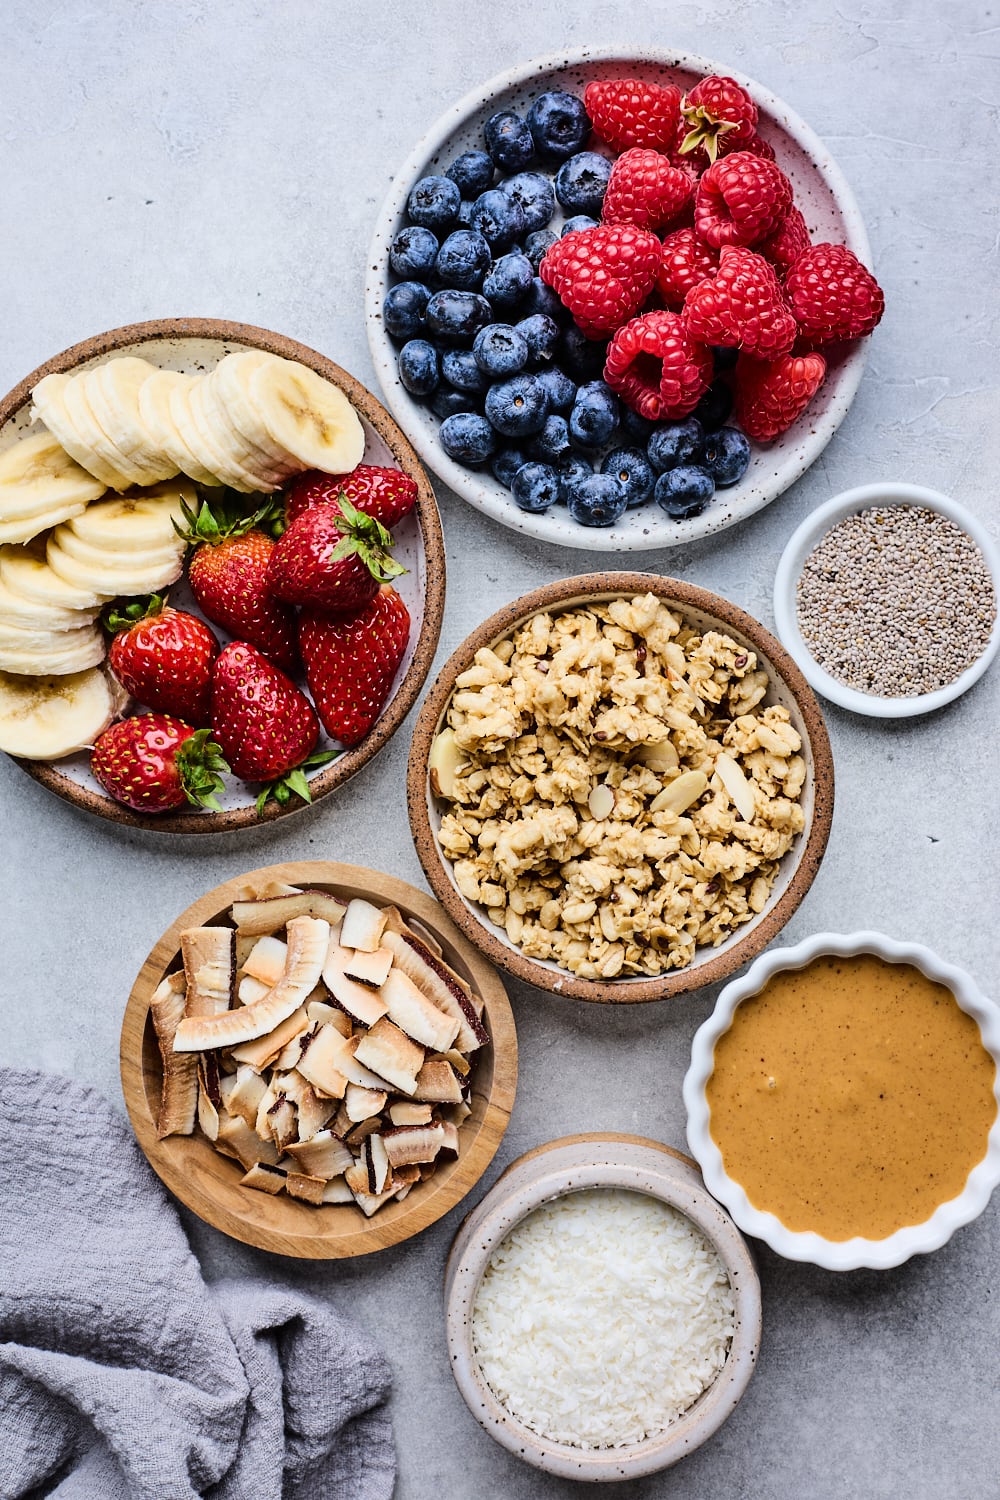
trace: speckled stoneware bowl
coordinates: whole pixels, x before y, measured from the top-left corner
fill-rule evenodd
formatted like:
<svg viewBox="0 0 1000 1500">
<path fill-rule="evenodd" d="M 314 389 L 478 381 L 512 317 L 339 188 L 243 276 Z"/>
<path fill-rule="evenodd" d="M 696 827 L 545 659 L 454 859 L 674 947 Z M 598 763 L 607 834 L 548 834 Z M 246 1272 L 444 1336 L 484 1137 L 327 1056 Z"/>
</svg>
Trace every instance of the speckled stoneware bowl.
<svg viewBox="0 0 1000 1500">
<path fill-rule="evenodd" d="M 408 714 L 430 670 L 440 631 L 445 595 L 445 553 L 435 497 L 416 452 L 378 400 L 353 377 L 323 355 L 285 336 L 245 324 L 214 319 L 170 318 L 120 327 L 71 347 L 33 371 L 0 402 L 0 452 L 30 431 L 31 389 L 47 374 L 82 370 L 106 361 L 110 355 L 139 355 L 159 367 L 194 373 L 213 368 L 226 353 L 252 347 L 302 362 L 345 392 L 361 419 L 366 436 L 364 462 L 400 467 L 414 479 L 419 489 L 416 509 L 394 528 L 395 555 L 409 571 L 394 583 L 410 612 L 412 628 L 409 644 L 382 716 L 364 740 L 309 777 L 314 802 L 348 780 L 382 749 Z M 254 792 L 232 777 L 220 799 L 222 811 L 180 812 L 158 817 L 138 813 L 110 799 L 90 773 L 88 754 L 82 753 L 53 762 L 15 760 L 33 778 L 72 804 L 118 823 L 172 833 L 212 833 L 254 827 L 307 806 L 295 798 L 282 809 L 272 799 L 258 817 Z M 199 612 L 183 577 L 169 591 L 172 604 Z M 330 743 L 322 735 L 318 749 Z"/>
<path fill-rule="evenodd" d="M 497 1442 L 533 1466 L 563 1478 L 593 1482 L 637 1479 L 670 1467 L 693 1452 L 719 1429 L 740 1401 L 753 1374 L 761 1337 L 761 1301 L 758 1277 L 747 1244 L 731 1220 L 708 1193 L 693 1161 L 659 1143 L 634 1136 L 601 1133 L 564 1137 L 528 1153 L 514 1162 L 466 1219 L 454 1240 L 445 1270 L 445 1316 L 450 1365 L 460 1391 L 474 1417 Z M 712 1385 L 670 1427 L 638 1444 L 612 1449 L 585 1450 L 546 1439 L 522 1423 L 498 1400 L 482 1374 L 473 1341 L 472 1313 L 480 1283 L 492 1254 L 512 1228 L 536 1208 L 568 1193 L 593 1188 L 626 1189 L 650 1195 L 684 1213 L 713 1244 L 728 1272 L 735 1299 L 735 1331 L 726 1362 Z"/>
<path fill-rule="evenodd" d="M 832 241 L 845 244 L 869 266 L 872 256 L 861 214 L 848 183 L 823 142 L 781 99 L 728 64 L 671 49 L 623 45 L 565 51 L 526 62 L 497 76 L 460 99 L 427 132 L 400 169 L 379 214 L 369 254 L 366 288 L 366 316 L 372 357 L 389 406 L 427 465 L 471 505 L 522 534 L 583 550 L 629 552 L 683 544 L 738 523 L 773 501 L 815 461 L 844 419 L 860 383 L 868 356 L 869 340 L 829 350 L 827 380 L 801 420 L 773 443 L 754 447 L 750 467 L 740 484 L 720 491 L 702 514 L 678 523 L 650 503 L 630 511 L 612 528 L 590 528 L 574 522 L 562 505 L 538 515 L 523 512 L 488 470 L 473 471 L 451 460 L 440 447 L 437 418 L 409 394 L 397 377 L 397 346 L 385 331 L 381 314 L 385 293 L 396 278 L 388 263 L 389 245 L 405 221 L 405 204 L 411 188 L 422 176 L 442 171 L 461 152 L 482 146 L 484 122 L 499 109 L 526 110 L 538 93 L 559 88 L 581 96 L 589 81 L 625 76 L 676 84 L 684 91 L 712 72 L 732 76 L 748 90 L 759 109 L 759 133 L 775 149 L 778 163 L 790 179 L 814 242 Z"/>
<path fill-rule="evenodd" d="M 919 943 L 898 941 L 876 932 L 864 931 L 846 935 L 820 933 L 789 949 L 773 949 L 759 958 L 745 974 L 724 988 L 711 1015 L 694 1034 L 691 1063 L 683 1084 L 689 1147 L 699 1163 L 709 1191 L 725 1205 L 739 1226 L 787 1259 L 810 1262 L 830 1270 L 887 1269 L 944 1246 L 958 1228 L 974 1220 L 983 1211 L 1000 1179 L 1000 1008 L 984 996 L 970 976 Z M 993 1058 L 997 1071 L 993 1087 L 999 1111 L 990 1131 L 986 1155 L 971 1171 L 962 1194 L 940 1205 L 925 1223 L 905 1227 L 877 1241 L 858 1236 L 834 1242 L 816 1233 L 790 1230 L 772 1213 L 752 1205 L 743 1186 L 727 1174 L 720 1150 L 711 1134 L 706 1088 L 713 1069 L 716 1043 L 729 1028 L 740 1003 L 758 993 L 777 972 L 801 969 L 821 956 L 853 956 L 870 953 L 888 962 L 913 965 L 929 979 L 946 987 L 961 1008 L 977 1022 L 983 1046 Z"/>
<path fill-rule="evenodd" d="M 460 645 L 444 665 L 422 705 L 413 734 L 408 768 L 407 793 L 410 822 L 418 855 L 430 885 L 457 925 L 493 962 L 529 984 L 575 999 L 605 1003 L 645 1002 L 673 997 L 722 980 L 765 949 L 793 914 L 815 878 L 828 841 L 834 804 L 834 768 L 830 744 L 819 702 L 795 663 L 763 625 L 736 605 L 711 592 L 681 580 L 644 573 L 603 573 L 566 578 L 519 598 L 486 620 Z M 526 957 L 487 916 L 484 908 L 464 897 L 455 883 L 452 864 L 441 853 L 438 836 L 444 804 L 432 793 L 428 768 L 431 745 L 442 724 L 459 674 L 471 665 L 477 649 L 496 644 L 533 615 L 652 592 L 689 621 L 725 633 L 757 654 L 771 681 L 764 702 L 784 705 L 800 735 L 807 771 L 801 799 L 807 825 L 783 860 L 764 910 L 717 947 L 699 949 L 690 966 L 653 978 L 632 977 L 598 981 L 581 978 L 549 961 Z"/>
</svg>

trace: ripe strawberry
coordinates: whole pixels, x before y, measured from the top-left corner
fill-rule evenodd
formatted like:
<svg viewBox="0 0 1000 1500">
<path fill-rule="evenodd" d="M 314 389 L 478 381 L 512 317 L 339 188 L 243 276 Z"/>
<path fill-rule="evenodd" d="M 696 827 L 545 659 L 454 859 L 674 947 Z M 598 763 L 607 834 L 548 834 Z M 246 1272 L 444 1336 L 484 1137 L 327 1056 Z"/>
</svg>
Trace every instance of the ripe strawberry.
<svg viewBox="0 0 1000 1500">
<path fill-rule="evenodd" d="M 104 615 L 105 628 L 115 633 L 109 647 L 109 665 L 127 692 L 149 708 L 197 723 L 207 722 L 212 664 L 220 649 L 214 633 L 196 616 L 167 606 L 163 598 L 155 594 L 146 599 L 137 599 L 124 606 L 112 604 Z"/>
<path fill-rule="evenodd" d="M 416 482 L 401 470 L 365 464 L 360 464 L 348 474 L 332 475 L 313 470 L 296 477 L 285 492 L 285 521 L 290 525 L 301 514 L 319 504 L 335 503 L 339 494 L 343 493 L 361 513 L 374 518 L 390 529 L 414 508 L 418 492 Z"/>
<path fill-rule="evenodd" d="M 601 217 L 605 224 L 631 224 L 644 229 L 659 230 L 675 219 L 693 196 L 694 181 L 690 175 L 673 165 L 661 153 L 641 148 L 632 148 L 622 154 L 614 164 L 604 197 Z"/>
<path fill-rule="evenodd" d="M 596 134 L 618 153 L 634 147 L 665 151 L 674 141 L 677 129 L 681 97 L 679 89 L 672 85 L 661 85 L 633 79 L 593 81 L 584 91 L 584 104 Z"/>
<path fill-rule="evenodd" d="M 679 311 L 688 293 L 696 286 L 717 272 L 719 264 L 719 253 L 702 242 L 691 228 L 683 228 L 665 237 L 662 243 L 661 261 L 656 280 L 656 288 L 668 308 Z"/>
<path fill-rule="evenodd" d="M 651 232 L 628 225 L 603 225 L 596 228 L 570 233 L 548 249 L 540 265 L 539 274 L 542 280 L 554 289 L 585 335 L 590 338 L 606 337 L 628 320 L 642 305 L 652 289 L 660 260 L 660 241 Z"/>
<path fill-rule="evenodd" d="M 213 741 L 207 728 L 197 730 L 175 717 L 151 712 L 114 723 L 98 738 L 91 756 L 91 771 L 99 783 L 115 800 L 141 812 L 159 814 L 183 806 L 186 802 L 218 810 L 217 794 L 222 788 L 221 773 L 229 770 L 219 745 Z"/>
<path fill-rule="evenodd" d="M 773 234 L 756 246 L 757 251 L 778 268 L 779 275 L 788 269 L 801 254 L 811 246 L 808 229 L 801 211 L 793 205 L 783 222 Z"/>
<path fill-rule="evenodd" d="M 342 493 L 336 506 L 317 506 L 298 517 L 278 541 L 268 567 L 267 581 L 271 594 L 288 602 L 341 613 L 357 611 L 373 597 L 380 584 L 407 571 L 390 557 L 387 549 L 393 546 L 392 536 L 379 521 L 361 514 Z"/>
<path fill-rule="evenodd" d="M 688 294 L 684 306 L 684 318 L 692 337 L 705 345 L 738 348 L 762 360 L 777 359 L 791 349 L 797 334 L 796 321 L 785 304 L 774 268 L 761 256 L 744 247 L 724 246 L 721 252 L 719 269 L 714 278 L 705 280 Z"/>
<path fill-rule="evenodd" d="M 351 747 L 364 738 L 381 713 L 410 636 L 410 617 L 405 604 L 391 586 L 385 585 L 358 615 L 345 619 L 305 609 L 300 616 L 299 643 L 309 685 L 320 717 L 329 734 L 343 744 Z"/>
<path fill-rule="evenodd" d="M 649 420 L 674 419 L 686 416 L 696 405 L 709 386 L 714 365 L 710 351 L 693 341 L 680 315 L 671 312 L 653 311 L 632 320 L 618 331 L 608 348 L 604 379 L 634 411 Z"/>
<path fill-rule="evenodd" d="M 188 578 L 192 591 L 206 616 L 231 634 L 250 643 L 286 672 L 296 670 L 295 624 L 293 612 L 270 596 L 266 586 L 266 571 L 276 542 L 260 528 L 274 521 L 276 513 L 271 502 L 250 516 L 240 516 L 224 501 L 203 502 L 196 514 L 183 505 L 187 528 L 180 533 L 196 548 L 188 564 Z"/>
<path fill-rule="evenodd" d="M 772 162 L 744 151 L 718 160 L 699 180 L 695 201 L 695 229 L 701 239 L 716 248 L 726 244 L 751 245 L 773 234 L 792 206 L 792 189 L 786 175 Z"/>
<path fill-rule="evenodd" d="M 884 296 L 876 280 L 858 258 L 845 246 L 823 243 L 805 250 L 789 268 L 785 280 L 787 298 L 803 335 L 814 343 L 854 339 L 869 334 L 880 321 L 884 310 Z"/>
<path fill-rule="evenodd" d="M 719 157 L 744 150 L 755 134 L 758 115 L 757 106 L 746 91 L 734 80 L 726 76 L 712 75 L 701 80 L 686 96 L 681 105 L 681 122 L 677 146 L 678 155 L 689 156 L 709 167 Z"/>
<path fill-rule="evenodd" d="M 233 642 L 224 649 L 213 668 L 211 713 L 214 733 L 229 759 L 233 771 L 244 780 L 269 783 L 257 800 L 258 813 L 272 793 L 280 805 L 286 804 L 293 792 L 307 802 L 311 800 L 305 769 L 333 758 L 334 751 L 311 754 L 318 737 L 319 725 L 310 703 L 289 678 L 246 642 Z"/>
<path fill-rule="evenodd" d="M 801 356 L 786 355 L 771 363 L 763 363 L 741 355 L 736 367 L 735 412 L 736 420 L 748 437 L 760 442 L 770 441 L 792 426 L 805 409 L 823 382 L 826 369 L 825 359 L 817 352 Z"/>
</svg>

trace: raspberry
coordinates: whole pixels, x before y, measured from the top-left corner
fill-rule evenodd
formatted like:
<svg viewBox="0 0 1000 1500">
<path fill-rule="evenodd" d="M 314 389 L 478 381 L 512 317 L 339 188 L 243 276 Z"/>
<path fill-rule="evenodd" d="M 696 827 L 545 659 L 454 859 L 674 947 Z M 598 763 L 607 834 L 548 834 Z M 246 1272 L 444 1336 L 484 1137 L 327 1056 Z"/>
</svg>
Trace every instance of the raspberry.
<svg viewBox="0 0 1000 1500">
<path fill-rule="evenodd" d="M 756 246 L 757 251 L 778 268 L 779 275 L 787 270 L 804 251 L 810 247 L 809 233 L 803 215 L 794 205 L 782 223 L 774 233 Z"/>
<path fill-rule="evenodd" d="M 773 269 L 762 256 L 742 247 L 724 246 L 717 274 L 694 288 L 686 297 L 683 316 L 693 338 L 706 345 L 738 348 L 763 360 L 777 359 L 791 349 L 797 333 L 796 321 L 784 303 L 779 282 Z"/>
<path fill-rule="evenodd" d="M 744 150 L 755 134 L 758 115 L 757 106 L 744 89 L 732 79 L 724 76 L 712 75 L 703 79 L 688 93 L 681 106 L 681 128 L 678 133 L 677 151 L 679 155 L 702 156 L 709 166 L 719 157 Z"/>
<path fill-rule="evenodd" d="M 792 188 L 786 176 L 774 163 L 744 151 L 717 161 L 700 179 L 695 197 L 695 228 L 700 238 L 716 249 L 726 244 L 751 245 L 774 233 L 792 206 Z"/>
<path fill-rule="evenodd" d="M 584 103 L 597 135 L 618 153 L 633 147 L 666 150 L 674 142 L 678 124 L 681 97 L 679 89 L 672 85 L 661 85 L 633 79 L 594 81 L 584 91 Z"/>
<path fill-rule="evenodd" d="M 775 152 L 766 140 L 756 134 L 740 149 L 750 154 L 772 162 L 776 160 Z"/>
<path fill-rule="evenodd" d="M 628 225 L 603 225 L 596 228 L 569 233 L 548 249 L 540 265 L 539 274 L 543 282 L 552 287 L 573 316 L 583 333 L 591 338 L 606 337 L 628 320 L 641 306 L 652 289 L 660 259 L 660 241 L 651 232 Z"/>
<path fill-rule="evenodd" d="M 794 262 L 786 274 L 786 295 L 803 335 L 814 343 L 853 339 L 869 334 L 880 321 L 884 310 L 884 296 L 874 277 L 847 247 L 823 242 L 806 250 Z"/>
<path fill-rule="evenodd" d="M 694 183 L 689 174 L 670 164 L 667 158 L 655 151 L 633 147 L 622 154 L 614 164 L 603 202 L 602 219 L 605 223 L 628 223 L 644 229 L 659 230 L 677 217 L 693 195 Z"/>
<path fill-rule="evenodd" d="M 665 304 L 673 310 L 680 310 L 688 293 L 703 281 L 715 275 L 719 265 L 719 254 L 698 239 L 693 229 L 683 228 L 665 237 L 662 243 L 661 261 L 656 280 L 656 288 Z"/>
<path fill-rule="evenodd" d="M 801 356 L 786 355 L 774 362 L 764 363 L 742 356 L 737 364 L 735 410 L 736 419 L 747 436 L 759 442 L 770 441 L 792 426 L 805 409 L 823 382 L 826 369 L 825 359 L 817 352 Z"/>
<path fill-rule="evenodd" d="M 648 420 L 673 419 L 685 416 L 695 407 L 709 385 L 714 364 L 710 351 L 692 340 L 680 315 L 657 310 L 635 318 L 619 329 L 608 348 L 604 377 L 607 384 L 618 393 L 630 408 Z"/>
</svg>

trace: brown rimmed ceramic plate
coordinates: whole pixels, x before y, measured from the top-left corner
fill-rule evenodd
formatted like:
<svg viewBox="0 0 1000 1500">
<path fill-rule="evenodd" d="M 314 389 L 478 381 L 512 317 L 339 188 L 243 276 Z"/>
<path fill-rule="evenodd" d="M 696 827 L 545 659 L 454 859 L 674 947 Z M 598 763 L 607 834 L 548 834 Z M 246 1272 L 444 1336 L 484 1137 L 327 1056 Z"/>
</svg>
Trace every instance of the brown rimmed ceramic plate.
<svg viewBox="0 0 1000 1500">
<path fill-rule="evenodd" d="M 412 627 L 409 645 L 381 718 L 362 742 L 315 772 L 309 780 L 314 802 L 345 782 L 381 750 L 402 723 L 423 686 L 436 649 L 444 607 L 446 558 L 434 493 L 414 449 L 390 415 L 364 386 L 325 356 L 287 337 L 246 324 L 211 319 L 171 318 L 124 326 L 74 345 L 33 371 L 0 402 L 0 452 L 27 434 L 30 427 L 31 390 L 47 373 L 75 371 L 105 362 L 110 355 L 138 355 L 161 367 L 195 373 L 214 367 L 227 352 L 252 347 L 302 362 L 345 392 L 365 427 L 365 462 L 399 467 L 413 478 L 419 487 L 416 509 L 394 528 L 395 555 L 408 570 L 395 584 L 411 615 Z M 218 812 L 181 811 L 164 816 L 142 815 L 110 799 L 91 775 L 86 752 L 54 762 L 16 760 L 34 779 L 73 804 L 118 823 L 173 833 L 211 833 L 251 827 L 305 807 L 297 798 L 282 808 L 271 799 L 260 818 L 255 809 L 255 791 L 230 777 Z M 199 612 L 183 579 L 169 589 L 172 604 Z M 322 735 L 318 748 L 329 748 L 330 742 Z"/>
<path fill-rule="evenodd" d="M 131 991 L 121 1028 L 120 1061 L 123 1091 L 132 1126 L 148 1161 L 171 1192 L 205 1222 L 248 1245 L 298 1258 L 337 1259 L 366 1254 L 404 1241 L 433 1223 L 458 1204 L 475 1185 L 495 1155 L 510 1119 L 517 1084 L 517 1042 L 513 1015 L 504 987 L 493 969 L 460 934 L 434 899 L 399 879 L 364 868 L 330 862 L 298 862 L 265 867 L 226 882 L 202 896 L 174 921 L 148 955 Z M 160 1055 L 149 1013 L 149 1001 L 164 975 L 180 966 L 180 932 L 190 927 L 227 922 L 231 903 L 249 891 L 262 891 L 272 881 L 328 891 L 345 900 L 359 895 L 378 905 L 395 905 L 439 941 L 445 958 L 484 1000 L 484 1019 L 491 1041 L 474 1056 L 470 1117 L 460 1126 L 460 1157 L 442 1166 L 403 1201 L 388 1203 L 368 1220 L 355 1205 L 312 1206 L 282 1195 L 274 1197 L 240 1185 L 242 1167 L 219 1153 L 197 1128 L 193 1136 L 158 1139 L 156 1125 L 162 1082 Z"/>
<path fill-rule="evenodd" d="M 645 1002 L 673 997 L 723 980 L 762 951 L 772 941 L 798 907 L 816 875 L 828 841 L 834 802 L 834 769 L 830 743 L 819 703 L 795 662 L 764 626 L 740 607 L 707 590 L 680 580 L 650 574 L 622 572 L 578 576 L 560 580 L 519 598 L 483 622 L 450 656 L 421 706 L 411 744 L 407 784 L 409 817 L 417 852 L 431 887 L 460 930 L 495 964 L 530 984 L 574 999 L 605 1003 Z M 452 865 L 442 854 L 437 837 L 444 806 L 431 790 L 428 766 L 431 745 L 442 724 L 459 674 L 470 666 L 478 649 L 494 645 L 538 612 L 552 612 L 649 592 L 676 609 L 688 623 L 721 630 L 755 653 L 771 679 L 764 702 L 784 705 L 802 739 L 807 775 L 801 797 L 807 825 L 784 859 L 764 910 L 717 947 L 699 948 L 690 966 L 653 978 L 583 979 L 551 961 L 529 958 L 489 921 L 485 909 L 463 896 L 455 883 Z"/>
</svg>

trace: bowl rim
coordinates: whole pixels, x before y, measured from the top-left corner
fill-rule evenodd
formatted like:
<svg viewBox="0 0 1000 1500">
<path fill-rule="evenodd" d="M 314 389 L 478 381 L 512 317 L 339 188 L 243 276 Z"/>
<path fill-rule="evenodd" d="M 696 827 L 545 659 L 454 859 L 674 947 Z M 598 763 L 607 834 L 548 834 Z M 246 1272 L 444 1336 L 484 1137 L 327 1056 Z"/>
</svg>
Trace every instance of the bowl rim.
<svg viewBox="0 0 1000 1500">
<path fill-rule="evenodd" d="M 791 535 L 779 559 L 774 581 L 773 602 L 777 633 L 813 688 L 827 699 L 855 713 L 869 717 L 887 719 L 911 717 L 935 711 L 961 696 L 983 676 L 1000 651 L 1000 607 L 995 618 L 988 645 L 978 658 L 949 684 L 930 692 L 904 698 L 877 696 L 856 690 L 827 672 L 814 658 L 797 623 L 796 589 L 805 560 L 827 531 L 843 519 L 875 506 L 893 508 L 920 507 L 938 512 L 963 529 L 979 547 L 993 580 L 995 597 L 1000 606 L 1000 550 L 977 517 L 951 497 L 921 485 L 887 480 L 854 487 L 831 498 L 809 515 Z"/>
<path fill-rule="evenodd" d="M 663 1143 L 635 1135 L 604 1131 L 564 1136 L 535 1147 L 514 1161 L 463 1221 L 450 1248 L 445 1269 L 445 1330 L 453 1377 L 468 1408 L 492 1438 L 535 1467 L 575 1480 L 619 1480 L 657 1472 L 687 1456 L 717 1431 L 741 1399 L 752 1376 L 760 1346 L 762 1313 L 760 1285 L 750 1248 L 732 1219 L 707 1191 L 694 1160 Z M 621 1448 L 585 1450 L 551 1440 L 527 1427 L 499 1401 L 483 1377 L 473 1343 L 471 1310 L 492 1251 L 512 1229 L 539 1206 L 572 1193 L 597 1188 L 623 1189 L 643 1193 L 676 1208 L 699 1228 L 716 1250 L 727 1270 L 735 1301 L 735 1331 L 724 1366 L 712 1384 L 673 1424 L 639 1443 Z"/>
<path fill-rule="evenodd" d="M 59 763 L 9 757 L 33 779 L 73 805 L 118 824 L 149 829 L 162 834 L 210 834 L 252 828 L 304 811 L 350 778 L 379 753 L 400 726 L 419 695 L 432 664 L 443 620 L 446 580 L 445 547 L 435 495 L 418 454 L 392 416 L 356 378 L 319 352 L 289 337 L 243 322 L 211 318 L 161 318 L 123 325 L 74 344 L 50 358 L 23 379 L 0 400 L 0 430 L 29 403 L 34 385 L 47 374 L 67 372 L 82 364 L 133 344 L 170 339 L 200 339 L 243 344 L 301 362 L 342 389 L 356 410 L 376 432 L 418 487 L 416 514 L 423 549 L 425 576 L 424 615 L 412 661 L 385 712 L 360 744 L 346 751 L 310 779 L 311 803 L 292 802 L 282 807 L 272 798 L 259 815 L 254 805 L 218 811 L 179 812 L 164 818 L 138 812 L 76 782 L 59 769 Z"/>
<path fill-rule="evenodd" d="M 396 877 L 363 867 L 329 861 L 292 861 L 258 868 L 234 877 L 210 889 L 179 914 L 153 946 L 133 983 L 122 1021 L 119 1058 L 123 1096 L 136 1140 L 150 1165 L 173 1195 L 199 1218 L 237 1240 L 260 1249 L 304 1259 L 337 1259 L 367 1254 L 407 1240 L 448 1213 L 474 1188 L 496 1153 L 509 1122 L 516 1093 L 518 1070 L 518 1045 L 513 1011 L 501 979 L 456 929 L 434 898 Z M 493 1053 L 493 1077 L 481 1122 L 446 1180 L 424 1184 L 431 1191 L 410 1196 L 390 1222 L 377 1216 L 357 1222 L 354 1204 L 311 1209 L 336 1224 L 344 1208 L 353 1215 L 346 1229 L 319 1231 L 312 1222 L 301 1231 L 262 1225 L 250 1210 L 279 1201 L 260 1194 L 248 1199 L 247 1214 L 239 1215 L 213 1197 L 185 1167 L 188 1144 L 198 1136 L 159 1138 L 144 1082 L 143 1054 L 151 995 L 178 953 L 181 930 L 215 920 L 236 898 L 242 887 L 268 881 L 353 891 L 381 904 L 396 905 L 441 939 L 445 952 L 458 954 L 484 1001 Z"/>
<path fill-rule="evenodd" d="M 422 704 L 413 728 L 407 772 L 407 807 L 417 855 L 432 890 L 456 925 L 494 964 L 527 983 L 565 998 L 600 1003 L 642 1003 L 671 998 L 725 979 L 770 943 L 796 910 L 812 883 L 826 848 L 832 823 L 835 789 L 833 756 L 820 705 L 797 665 L 764 625 L 736 604 L 700 586 L 663 575 L 634 572 L 606 572 L 559 579 L 523 595 L 491 615 L 463 640 L 443 665 Z M 471 661 L 476 650 L 506 636 L 529 616 L 558 604 L 566 608 L 575 601 L 641 594 L 650 591 L 665 602 L 704 611 L 745 636 L 763 652 L 795 698 L 807 730 L 812 759 L 813 813 L 789 884 L 772 908 L 742 929 L 744 935 L 732 947 L 698 964 L 648 979 L 590 980 L 548 966 L 501 941 L 451 882 L 430 818 L 429 750 L 454 689 L 455 678 Z"/>
<path fill-rule="evenodd" d="M 738 514 L 715 527 L 709 523 L 690 530 L 683 522 L 679 530 L 652 526 L 632 539 L 610 541 L 604 529 L 579 526 L 571 536 L 549 535 L 544 519 L 518 510 L 507 492 L 496 482 L 453 461 L 414 419 L 419 405 L 393 376 L 397 352 L 381 321 L 381 303 L 387 276 L 387 249 L 409 191 L 427 162 L 440 151 L 454 132 L 497 95 L 547 73 L 581 65 L 619 62 L 732 76 L 779 125 L 808 158 L 843 216 L 845 242 L 865 265 L 871 265 L 871 249 L 860 208 L 845 175 L 815 131 L 775 93 L 733 67 L 681 49 L 642 47 L 624 41 L 543 54 L 500 72 L 454 101 L 423 134 L 398 170 L 380 207 L 369 249 L 365 283 L 365 317 L 371 358 L 387 405 L 431 471 L 472 506 L 508 528 L 554 545 L 590 551 L 640 552 L 681 545 L 736 526 L 780 497 L 815 461 L 840 427 L 857 393 L 868 361 L 871 340 L 856 340 L 837 372 L 837 394 L 815 431 L 805 432 L 775 475 L 751 489 Z"/>
<path fill-rule="evenodd" d="M 773 949 L 759 957 L 746 974 L 731 982 L 720 994 L 712 1013 L 694 1035 L 690 1064 L 681 1089 L 687 1114 L 687 1141 L 710 1191 L 728 1210 L 737 1224 L 786 1259 L 810 1262 L 829 1270 L 886 1269 L 898 1266 L 915 1254 L 926 1254 L 943 1246 L 958 1229 L 981 1214 L 1000 1179 L 1000 1008 L 984 996 L 970 976 L 923 944 L 892 938 L 873 930 L 861 930 L 848 934 L 819 932 L 790 948 Z M 729 1027 L 738 1004 L 759 992 L 774 973 L 803 968 L 820 956 L 850 957 L 870 953 L 889 962 L 909 964 L 950 990 L 960 1007 L 977 1021 L 983 1045 L 996 1064 L 994 1091 L 999 1110 L 989 1133 L 986 1155 L 971 1171 L 961 1194 L 939 1205 L 931 1217 L 919 1225 L 906 1226 L 878 1241 L 859 1236 L 843 1241 L 831 1241 L 813 1231 L 791 1231 L 773 1213 L 755 1208 L 742 1186 L 727 1174 L 719 1148 L 710 1134 L 706 1085 L 713 1070 L 715 1044 Z"/>
</svg>

